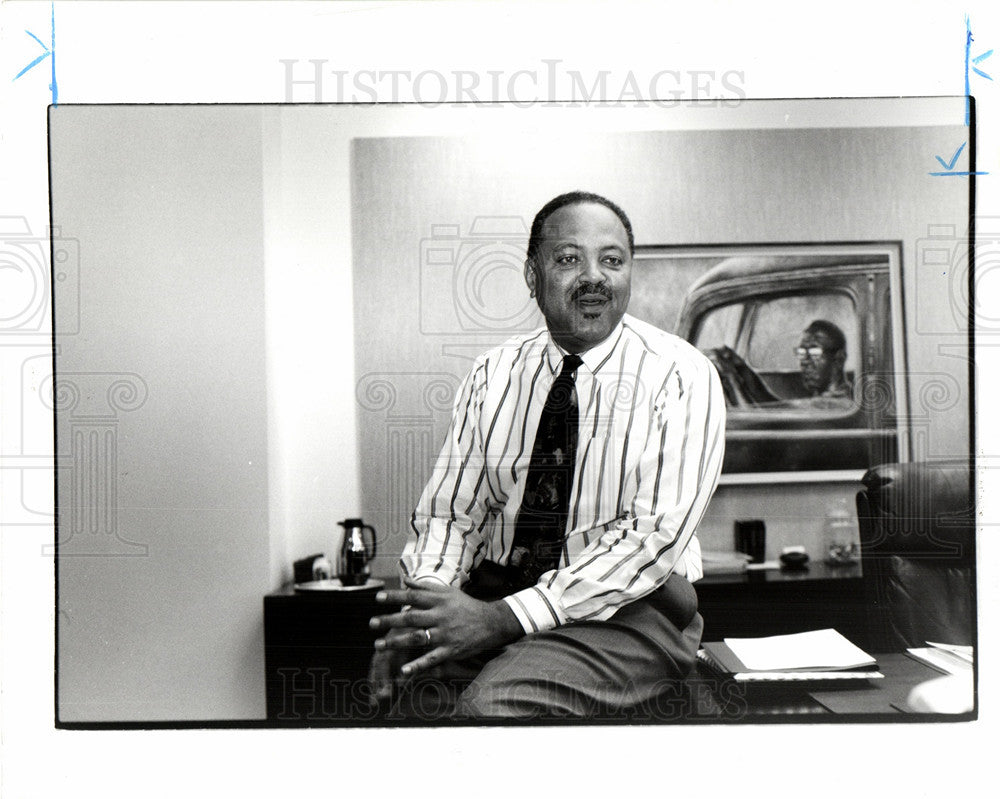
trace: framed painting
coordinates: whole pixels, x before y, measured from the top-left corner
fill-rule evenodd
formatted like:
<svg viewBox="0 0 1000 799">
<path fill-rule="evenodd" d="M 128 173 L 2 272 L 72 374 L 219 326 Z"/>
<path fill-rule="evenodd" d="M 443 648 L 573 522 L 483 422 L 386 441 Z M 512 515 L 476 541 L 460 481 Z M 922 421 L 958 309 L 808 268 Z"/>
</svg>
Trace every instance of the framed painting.
<svg viewBox="0 0 1000 799">
<path fill-rule="evenodd" d="M 723 471 L 725 482 L 828 480 L 835 477 L 856 477 L 875 464 L 909 459 L 908 400 L 901 291 L 900 245 L 894 243 L 684 247 L 644 247 L 637 249 L 631 313 L 664 329 L 673 330 L 707 354 L 717 366 L 727 404 L 727 448 Z"/>
</svg>

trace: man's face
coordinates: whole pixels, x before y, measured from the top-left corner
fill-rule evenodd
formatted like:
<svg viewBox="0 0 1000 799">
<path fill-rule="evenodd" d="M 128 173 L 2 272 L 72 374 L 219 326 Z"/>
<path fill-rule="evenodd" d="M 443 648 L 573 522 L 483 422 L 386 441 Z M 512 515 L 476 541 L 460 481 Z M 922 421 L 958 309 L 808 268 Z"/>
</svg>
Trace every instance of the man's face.
<svg viewBox="0 0 1000 799">
<path fill-rule="evenodd" d="M 807 330 L 803 334 L 799 344 L 800 349 L 811 350 L 822 350 L 821 354 L 807 354 L 800 356 L 799 363 L 802 382 L 811 393 L 819 393 L 825 391 L 836 376 L 835 370 L 842 357 L 839 352 L 834 351 L 834 345 L 830 337 L 821 331 L 815 331 L 811 332 Z"/>
<path fill-rule="evenodd" d="M 528 287 L 534 291 L 550 332 L 557 343 L 572 354 L 586 351 L 606 339 L 624 315 L 630 296 L 632 258 L 629 249 L 627 232 L 615 213 L 601 204 L 587 202 L 565 206 L 552 214 L 545 223 L 545 235 L 534 261 L 530 258 L 525 265 L 525 276 Z"/>
</svg>

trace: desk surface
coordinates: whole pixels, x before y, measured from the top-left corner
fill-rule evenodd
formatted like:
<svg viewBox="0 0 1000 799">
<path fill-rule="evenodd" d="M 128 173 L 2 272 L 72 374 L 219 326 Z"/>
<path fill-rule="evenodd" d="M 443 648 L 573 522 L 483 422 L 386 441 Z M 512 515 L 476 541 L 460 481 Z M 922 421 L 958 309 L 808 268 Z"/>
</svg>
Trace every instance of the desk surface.
<svg viewBox="0 0 1000 799">
<path fill-rule="evenodd" d="M 862 573 L 860 564 L 833 566 L 817 561 L 809 564 L 807 569 L 799 570 L 777 569 L 756 570 L 744 572 L 706 575 L 695 583 L 696 588 L 705 585 L 738 585 L 756 583 L 781 584 L 792 584 L 804 582 L 859 579 Z M 297 594 L 293 583 L 287 583 L 270 594 L 274 596 L 285 596 Z M 382 580 L 387 588 L 398 588 L 399 584 L 398 574 L 377 578 Z M 373 591 L 376 586 L 370 586 Z"/>
<path fill-rule="evenodd" d="M 763 721 L 770 717 L 781 717 L 780 721 L 789 721 L 791 716 L 809 716 L 816 722 L 815 716 L 838 716 L 837 721 L 924 720 L 932 717 L 938 720 L 963 720 L 974 717 L 970 714 L 953 715 L 916 713 L 907 706 L 907 699 L 912 689 L 920 684 L 943 676 L 940 672 L 902 653 L 875 654 L 883 678 L 870 680 L 848 686 L 833 686 L 828 688 L 804 687 L 787 684 L 771 686 L 714 685 L 718 719 L 730 721 Z M 713 684 L 713 678 L 702 673 L 702 678 Z"/>
<path fill-rule="evenodd" d="M 860 579 L 862 573 L 860 563 L 833 566 L 821 561 L 811 561 L 806 569 L 797 570 L 783 569 L 772 569 L 750 570 L 738 573 L 714 574 L 706 575 L 695 583 L 696 587 L 702 585 L 718 585 L 764 583 L 794 583 L 801 582 Z"/>
</svg>

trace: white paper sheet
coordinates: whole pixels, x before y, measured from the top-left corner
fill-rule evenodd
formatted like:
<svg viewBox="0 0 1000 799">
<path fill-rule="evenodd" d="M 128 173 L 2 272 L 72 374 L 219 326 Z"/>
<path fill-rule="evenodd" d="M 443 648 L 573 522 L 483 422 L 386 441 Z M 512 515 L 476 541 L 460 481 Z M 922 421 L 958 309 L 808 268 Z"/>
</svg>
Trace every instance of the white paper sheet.
<svg viewBox="0 0 1000 799">
<path fill-rule="evenodd" d="M 973 665 L 971 659 L 967 659 L 963 654 L 947 648 L 941 648 L 933 645 L 925 648 L 908 648 L 907 652 L 912 656 L 948 674 L 957 675 L 972 675 Z"/>
<path fill-rule="evenodd" d="M 726 638 L 725 642 L 748 669 L 758 670 L 821 669 L 845 669 L 874 664 L 874 659 L 835 630 L 831 628 L 795 634 L 757 638 Z"/>
</svg>

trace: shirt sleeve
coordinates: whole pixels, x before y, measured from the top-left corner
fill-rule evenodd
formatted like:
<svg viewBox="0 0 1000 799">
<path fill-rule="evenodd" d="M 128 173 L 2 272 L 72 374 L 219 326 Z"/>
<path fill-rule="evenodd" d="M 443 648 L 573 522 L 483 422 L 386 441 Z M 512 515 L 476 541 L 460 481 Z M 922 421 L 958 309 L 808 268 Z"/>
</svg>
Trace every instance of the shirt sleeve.
<svg viewBox="0 0 1000 799">
<path fill-rule="evenodd" d="M 456 401 L 451 424 L 431 475 L 411 518 L 411 527 L 414 535 L 405 546 L 400 559 L 400 568 L 403 575 L 415 579 L 432 578 L 448 585 L 461 586 L 472 567 L 475 554 L 484 544 L 483 527 L 488 509 L 488 490 L 479 422 L 482 396 L 485 390 L 486 362 L 478 362 L 460 387 Z"/>
<path fill-rule="evenodd" d="M 612 524 L 595 532 L 595 539 L 571 565 L 544 574 L 536 585 L 505 598 L 527 633 L 547 629 L 569 622 L 608 619 L 618 608 L 657 589 L 675 569 L 695 580 L 702 574 L 695 532 L 718 482 L 725 447 L 725 403 L 718 375 L 708 359 L 695 352 L 688 362 L 672 370 L 657 394 L 638 466 L 635 494 L 625 513 Z"/>
</svg>

